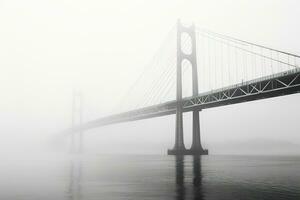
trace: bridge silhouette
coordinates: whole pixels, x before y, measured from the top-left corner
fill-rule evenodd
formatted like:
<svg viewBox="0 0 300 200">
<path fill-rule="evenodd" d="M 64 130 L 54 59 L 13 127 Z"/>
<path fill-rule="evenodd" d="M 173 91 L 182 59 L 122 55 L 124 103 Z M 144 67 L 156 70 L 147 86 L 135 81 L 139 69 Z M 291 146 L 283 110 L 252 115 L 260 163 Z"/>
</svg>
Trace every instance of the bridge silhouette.
<svg viewBox="0 0 300 200">
<path fill-rule="evenodd" d="M 220 34 L 207 30 L 199 28 L 194 25 L 183 25 L 179 20 L 174 28 L 176 33 L 172 30 L 167 37 L 167 40 L 172 40 L 173 43 L 164 42 L 162 46 L 171 48 L 170 52 L 172 59 L 154 67 L 150 64 L 130 90 L 129 93 L 123 102 L 128 102 L 136 106 L 125 111 L 83 123 L 80 121 L 79 125 L 73 123 L 73 127 L 66 132 L 72 133 L 72 140 L 71 145 L 74 150 L 76 147 L 74 142 L 75 134 L 79 132 L 79 151 L 82 151 L 82 139 L 83 131 L 94 128 L 119 123 L 139 120 L 176 114 L 175 140 L 175 144 L 173 148 L 167 151 L 169 155 L 204 155 L 208 154 L 208 150 L 204 149 L 201 144 L 199 113 L 204 109 L 251 101 L 298 93 L 300 90 L 300 79 L 299 56 L 294 54 L 278 50 L 261 45 Z M 192 112 L 193 119 L 192 136 L 192 145 L 190 149 L 187 149 L 184 144 L 183 134 L 183 112 Z M 183 96 L 183 79 L 186 70 L 191 70 L 192 82 L 192 94 Z M 81 95 L 78 94 L 74 96 L 80 104 L 73 103 L 73 117 L 77 112 L 81 117 Z M 129 98 L 134 98 L 139 94 L 146 100 L 142 103 L 139 99 L 138 103 L 132 103 Z M 159 61 L 161 57 L 167 54 L 159 51 L 156 58 Z M 150 81 L 144 76 L 149 76 L 152 81 Z M 146 90 L 144 85 L 151 86 Z M 142 88 L 141 92 L 137 92 L 138 88 Z M 174 41 L 170 35 L 175 36 Z M 152 64 L 158 62 L 153 60 Z M 170 92 L 173 96 L 170 99 Z M 200 76 L 200 82 L 197 81 Z"/>
</svg>

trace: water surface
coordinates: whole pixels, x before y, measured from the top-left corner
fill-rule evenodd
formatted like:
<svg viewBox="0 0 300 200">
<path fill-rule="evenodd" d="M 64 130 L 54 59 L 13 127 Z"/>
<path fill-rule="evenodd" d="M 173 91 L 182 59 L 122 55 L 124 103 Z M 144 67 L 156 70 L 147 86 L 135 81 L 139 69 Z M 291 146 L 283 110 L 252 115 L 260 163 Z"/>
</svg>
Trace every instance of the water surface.
<svg viewBox="0 0 300 200">
<path fill-rule="evenodd" d="M 0 165 L 0 199 L 10 200 L 37 199 L 42 200 L 46 199 L 57 200 L 97 200 L 101 199 L 108 200 L 123 200 L 135 199 L 152 200 L 156 199 L 173 200 L 178 199 L 233 200 L 237 199 L 248 200 L 266 199 L 270 200 L 283 199 L 300 199 L 300 157 L 276 156 L 209 156 L 195 157 L 191 156 L 177 157 L 173 156 L 145 155 L 88 155 L 83 157 L 77 156 L 21 158 L 4 160 Z"/>
</svg>

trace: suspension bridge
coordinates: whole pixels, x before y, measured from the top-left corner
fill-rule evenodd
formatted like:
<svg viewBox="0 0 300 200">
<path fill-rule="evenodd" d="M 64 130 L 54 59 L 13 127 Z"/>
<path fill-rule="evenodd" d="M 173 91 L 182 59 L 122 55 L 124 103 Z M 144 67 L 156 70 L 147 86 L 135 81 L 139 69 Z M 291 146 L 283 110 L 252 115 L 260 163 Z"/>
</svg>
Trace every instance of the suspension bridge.
<svg viewBox="0 0 300 200">
<path fill-rule="evenodd" d="M 275 97 L 296 93 L 300 92 L 300 79 L 299 56 L 297 55 L 268 47 L 199 28 L 194 25 L 184 25 L 178 20 L 177 24 L 171 30 L 156 55 L 137 80 L 121 103 L 121 112 L 83 123 L 75 124 L 68 132 L 72 133 L 72 145 L 74 149 L 75 133 L 79 133 L 79 149 L 82 149 L 82 137 L 83 131 L 94 128 L 119 123 L 139 120 L 174 114 L 176 122 L 175 133 L 175 144 L 173 148 L 167 151 L 169 155 L 208 155 L 208 150 L 204 149 L 201 144 L 199 115 L 203 109 Z M 184 146 L 183 131 L 183 112 L 192 112 L 193 119 L 192 136 L 192 146 L 188 149 Z M 81 98 L 78 94 L 79 108 L 74 102 L 73 111 L 81 113 L 80 104 Z"/>
</svg>

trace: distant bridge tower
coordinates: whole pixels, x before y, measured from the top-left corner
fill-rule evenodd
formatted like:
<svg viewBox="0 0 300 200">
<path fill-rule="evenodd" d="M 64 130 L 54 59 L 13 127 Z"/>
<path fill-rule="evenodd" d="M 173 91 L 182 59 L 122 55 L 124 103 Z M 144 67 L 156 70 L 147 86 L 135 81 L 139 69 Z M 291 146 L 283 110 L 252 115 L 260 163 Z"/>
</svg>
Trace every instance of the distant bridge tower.
<svg viewBox="0 0 300 200">
<path fill-rule="evenodd" d="M 208 150 L 203 150 L 201 143 L 200 133 L 199 110 L 194 108 L 193 112 L 193 138 L 192 145 L 191 149 L 186 149 L 184 144 L 183 129 L 183 116 L 182 93 L 182 64 L 184 60 L 189 61 L 192 67 L 192 78 L 193 96 L 198 96 L 198 81 L 197 66 L 196 47 L 195 28 L 194 24 L 189 27 L 186 27 L 181 24 L 180 20 L 178 20 L 177 25 L 177 85 L 176 98 L 177 102 L 176 111 L 176 120 L 175 139 L 175 143 L 174 148 L 168 151 L 168 155 L 208 155 Z M 190 44 L 192 45 L 191 49 L 192 51 L 188 54 L 182 51 L 182 36 L 185 32 L 188 35 L 191 41 Z"/>
<path fill-rule="evenodd" d="M 75 92 L 74 90 L 72 98 L 72 129 L 75 130 L 75 127 L 80 127 L 82 126 L 83 118 L 83 97 L 81 92 Z M 81 130 L 77 131 L 73 131 L 71 135 L 71 140 L 70 149 L 71 153 L 82 153 L 83 149 L 83 131 Z"/>
</svg>

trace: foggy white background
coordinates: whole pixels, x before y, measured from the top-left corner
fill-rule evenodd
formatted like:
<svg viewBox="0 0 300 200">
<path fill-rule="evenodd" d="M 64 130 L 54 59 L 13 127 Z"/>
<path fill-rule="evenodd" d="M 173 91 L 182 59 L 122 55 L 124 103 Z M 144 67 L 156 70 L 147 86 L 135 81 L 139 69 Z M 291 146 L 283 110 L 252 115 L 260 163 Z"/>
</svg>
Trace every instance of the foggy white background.
<svg viewBox="0 0 300 200">
<path fill-rule="evenodd" d="M 102 1 L 96 0 L 0 0 L 0 95 L 0 152 L 4 155 L 13 152 L 38 152 L 42 150 L 64 151 L 67 144 L 66 139 L 54 139 L 58 133 L 71 125 L 71 105 L 73 88 L 80 89 L 84 95 L 84 122 L 116 111 L 115 107 L 143 70 L 144 66 L 149 62 L 166 35 L 178 18 L 188 22 L 194 22 L 204 28 L 300 55 L 300 30 L 299 26 L 300 10 L 300 1 L 285 0 L 213 1 L 183 1 L 167 0 L 163 1 L 119 0 Z M 289 96 L 206 110 L 201 113 L 201 130 L 203 144 L 213 153 L 233 153 L 229 145 L 235 143 L 242 144 L 246 141 L 252 144 L 269 148 L 268 143 L 272 146 L 270 153 L 297 153 L 300 142 L 299 126 L 300 96 L 297 94 Z M 160 118 L 109 126 L 85 132 L 85 152 L 108 153 L 166 153 L 167 148 L 173 147 L 175 123 L 174 115 Z M 186 114 L 184 128 L 187 148 L 191 143 L 191 125 L 190 114 Z M 241 149 L 236 149 L 236 153 L 243 153 L 241 144 Z"/>
</svg>

